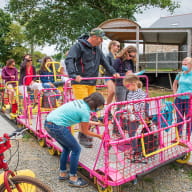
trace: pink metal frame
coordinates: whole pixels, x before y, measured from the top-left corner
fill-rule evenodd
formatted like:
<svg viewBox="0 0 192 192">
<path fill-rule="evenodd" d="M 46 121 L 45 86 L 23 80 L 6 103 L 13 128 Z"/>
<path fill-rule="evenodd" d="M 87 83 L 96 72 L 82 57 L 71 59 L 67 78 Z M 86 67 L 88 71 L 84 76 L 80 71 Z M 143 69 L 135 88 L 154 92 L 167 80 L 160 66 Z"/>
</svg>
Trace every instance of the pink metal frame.
<svg viewBox="0 0 192 192">
<path fill-rule="evenodd" d="M 135 179 L 141 174 L 146 173 L 152 170 L 156 167 L 160 166 L 166 163 L 179 157 L 192 150 L 192 146 L 190 142 L 190 135 L 189 131 L 186 136 L 181 138 L 177 144 L 172 146 L 170 140 L 174 139 L 175 135 L 175 128 L 180 125 L 187 126 L 187 124 L 191 124 L 191 116 L 186 117 L 181 114 L 173 102 L 172 106 L 177 113 L 182 117 L 182 121 L 178 123 L 175 117 L 173 122 L 170 126 L 161 111 L 162 103 L 163 100 L 174 100 L 175 96 L 190 95 L 190 103 L 192 103 L 191 96 L 188 92 L 184 94 L 164 96 L 152 98 L 148 98 L 141 100 L 131 101 L 126 101 L 115 103 L 110 104 L 109 106 L 105 106 L 104 117 L 105 126 L 104 129 L 98 129 L 97 132 L 103 132 L 103 139 L 100 144 L 99 150 L 94 152 L 98 155 L 96 155 L 95 161 L 92 169 L 85 164 L 81 162 L 78 163 L 89 172 L 90 172 L 90 176 L 95 176 L 100 183 L 105 187 L 109 185 L 112 186 L 117 186 Z M 150 131 L 150 130 L 146 121 L 142 116 L 140 112 L 136 112 L 140 119 L 141 125 L 149 131 L 147 133 L 136 135 L 132 137 L 128 137 L 122 126 L 122 122 L 117 118 L 118 114 L 126 113 L 126 110 L 122 109 L 115 111 L 117 105 L 126 106 L 131 103 L 134 104 L 134 103 L 145 102 L 145 103 L 153 101 L 156 103 L 156 111 L 157 119 L 156 130 Z M 154 134 L 158 135 L 159 144 L 158 149 L 152 155 L 148 154 L 141 157 L 141 162 L 133 162 L 125 158 L 125 152 L 128 149 L 120 150 L 120 149 L 135 140 L 140 140 L 144 138 Z M 55 144 L 55 140 L 48 135 L 43 127 L 44 115 L 50 112 L 47 111 L 43 111 L 39 105 L 37 114 L 35 134 L 40 138 L 45 138 L 47 146 L 52 147 L 59 151 L 63 151 L 59 146 Z M 73 100 L 73 96 L 72 91 L 70 84 L 71 78 L 64 84 L 64 94 L 63 92 L 64 103 Z M 109 113 L 113 113 L 113 121 L 116 122 L 118 129 L 120 133 L 121 137 L 117 139 L 112 136 L 110 127 L 111 125 L 108 119 Z M 30 129 L 32 129 L 26 120 L 25 124 L 20 118 L 16 119 Z M 146 78 L 146 91 L 148 94 L 148 80 L 146 76 L 142 75 L 141 77 Z M 96 79 L 108 79 L 105 77 L 101 77 L 97 78 L 86 78 L 83 80 Z M 165 121 L 166 127 L 161 127 L 161 121 Z M 99 165 L 101 158 L 102 160 L 102 166 Z M 98 85 L 101 86 L 105 87 L 105 85 Z M 170 130 L 168 133 L 165 131 Z M 25 113 L 23 117 L 25 119 Z M 175 149 L 176 153 L 173 152 Z"/>
</svg>

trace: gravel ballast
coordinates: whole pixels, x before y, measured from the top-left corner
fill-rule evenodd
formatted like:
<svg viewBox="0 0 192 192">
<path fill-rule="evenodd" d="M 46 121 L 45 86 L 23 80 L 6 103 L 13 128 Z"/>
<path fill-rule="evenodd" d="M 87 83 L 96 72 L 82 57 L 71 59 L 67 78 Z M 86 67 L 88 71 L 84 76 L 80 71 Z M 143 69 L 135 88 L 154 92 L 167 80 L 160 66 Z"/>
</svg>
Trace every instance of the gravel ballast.
<svg viewBox="0 0 192 192">
<path fill-rule="evenodd" d="M 59 156 L 52 156 L 48 153 L 47 148 L 41 148 L 37 142 L 36 138 L 32 137 L 29 138 L 19 139 L 19 164 L 17 170 L 26 169 L 31 169 L 35 173 L 37 178 L 38 178 L 42 181 L 47 184 L 52 188 L 54 192 L 76 192 L 74 191 L 83 192 L 97 192 L 96 188 L 90 185 L 85 188 L 73 188 L 69 187 L 67 181 L 60 182 L 58 181 L 59 169 Z M 192 167 L 188 165 L 181 165 L 174 162 L 163 167 L 157 169 L 151 173 L 143 177 L 139 180 L 137 184 L 133 185 L 132 183 L 129 183 L 122 185 L 122 192 L 192 192 Z M 12 159 L 10 163 L 10 168 L 14 169 L 17 163 L 18 155 L 17 157 L 17 153 Z M 12 154 L 16 150 L 16 146 L 17 146 L 15 141 L 12 141 Z M 5 154 L 8 159 L 9 156 L 9 152 Z"/>
</svg>

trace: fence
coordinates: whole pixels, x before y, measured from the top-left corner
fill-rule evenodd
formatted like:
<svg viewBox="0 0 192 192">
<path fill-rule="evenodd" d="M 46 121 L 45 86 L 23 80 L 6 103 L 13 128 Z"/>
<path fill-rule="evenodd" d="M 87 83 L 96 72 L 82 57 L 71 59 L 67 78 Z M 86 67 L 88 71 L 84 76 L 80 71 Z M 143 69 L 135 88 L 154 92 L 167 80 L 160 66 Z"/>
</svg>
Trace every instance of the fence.
<svg viewBox="0 0 192 192">
<path fill-rule="evenodd" d="M 161 52 L 140 54 L 139 57 L 139 65 L 142 69 L 146 69 L 148 71 L 176 71 L 180 68 L 183 58 L 187 57 L 187 52 L 185 51 L 178 51 L 180 52 L 175 51 L 173 52 Z"/>
</svg>

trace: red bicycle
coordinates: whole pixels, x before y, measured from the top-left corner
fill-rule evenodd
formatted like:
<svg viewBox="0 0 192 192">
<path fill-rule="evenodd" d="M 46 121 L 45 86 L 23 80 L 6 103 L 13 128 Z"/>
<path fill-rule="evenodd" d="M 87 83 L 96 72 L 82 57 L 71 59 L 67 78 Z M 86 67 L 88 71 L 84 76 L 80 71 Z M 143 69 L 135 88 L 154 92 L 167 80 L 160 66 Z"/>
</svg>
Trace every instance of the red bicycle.
<svg viewBox="0 0 192 192">
<path fill-rule="evenodd" d="M 21 135 L 25 129 L 21 129 L 19 130 L 14 132 L 10 135 L 6 134 L 3 135 L 3 137 L 0 137 L 0 169 L 3 169 L 4 171 L 3 181 L 1 185 L 0 186 L 0 192 L 53 192 L 52 189 L 43 183 L 38 179 L 34 178 L 30 176 L 20 175 L 20 176 L 15 174 L 14 172 L 9 169 L 7 161 L 5 160 L 4 153 L 6 151 L 11 147 L 10 139 L 11 137 Z"/>
</svg>

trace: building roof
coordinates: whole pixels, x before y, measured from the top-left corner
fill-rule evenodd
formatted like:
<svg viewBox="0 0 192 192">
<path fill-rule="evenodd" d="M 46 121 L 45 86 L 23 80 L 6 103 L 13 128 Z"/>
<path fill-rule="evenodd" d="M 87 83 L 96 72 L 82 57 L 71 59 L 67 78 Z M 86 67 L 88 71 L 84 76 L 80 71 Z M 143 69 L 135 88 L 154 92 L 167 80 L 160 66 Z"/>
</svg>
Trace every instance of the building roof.
<svg viewBox="0 0 192 192">
<path fill-rule="evenodd" d="M 173 28 L 175 29 L 180 28 L 188 28 L 188 29 L 192 28 L 192 13 L 187 13 L 189 14 L 178 15 L 165 17 L 161 17 L 149 27 L 152 28 L 170 28 L 168 29 Z"/>
<path fill-rule="evenodd" d="M 139 33 L 140 27 L 137 23 L 128 19 L 122 18 L 114 18 L 116 19 L 111 19 L 104 22 L 99 25 L 98 27 L 102 28 L 105 32 L 106 36 L 107 36 L 112 40 L 117 40 L 121 42 L 125 41 L 126 40 L 131 40 L 142 39 L 141 35 L 143 34 Z M 137 38 L 137 34 L 138 32 L 138 36 Z"/>
</svg>

